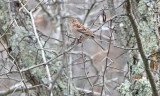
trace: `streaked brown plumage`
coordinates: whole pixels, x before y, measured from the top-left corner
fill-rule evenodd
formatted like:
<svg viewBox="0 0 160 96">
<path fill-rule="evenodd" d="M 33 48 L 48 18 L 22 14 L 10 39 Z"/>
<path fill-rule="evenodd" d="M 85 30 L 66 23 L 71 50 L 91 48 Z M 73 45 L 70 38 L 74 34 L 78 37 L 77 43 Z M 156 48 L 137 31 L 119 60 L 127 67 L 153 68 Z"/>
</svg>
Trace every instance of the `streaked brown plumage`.
<svg viewBox="0 0 160 96">
<path fill-rule="evenodd" d="M 94 32 L 92 32 L 83 25 L 79 23 L 79 22 L 76 18 L 72 18 L 69 23 L 69 27 L 71 31 L 76 38 L 80 38 L 82 35 L 83 39 L 85 39 L 90 38 L 94 40 L 103 50 L 105 50 L 101 45 L 96 39 L 93 33 Z"/>
</svg>

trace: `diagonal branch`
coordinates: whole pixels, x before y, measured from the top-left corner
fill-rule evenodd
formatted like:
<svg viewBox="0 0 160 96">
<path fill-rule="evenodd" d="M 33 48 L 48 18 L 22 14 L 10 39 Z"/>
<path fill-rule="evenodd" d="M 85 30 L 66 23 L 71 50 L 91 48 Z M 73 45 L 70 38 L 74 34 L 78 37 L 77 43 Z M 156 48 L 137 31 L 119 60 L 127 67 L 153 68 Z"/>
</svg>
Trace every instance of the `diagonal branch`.
<svg viewBox="0 0 160 96">
<path fill-rule="evenodd" d="M 146 73 L 149 79 L 149 83 L 150 82 L 153 94 L 153 96 L 159 96 L 158 93 L 157 88 L 156 90 L 156 85 L 154 81 L 154 79 L 151 72 L 150 73 L 149 65 L 148 61 L 143 49 L 141 41 L 139 34 L 138 26 L 136 20 L 135 22 L 135 18 L 132 12 L 131 5 L 131 1 L 130 0 L 126 0 L 127 6 L 126 4 L 126 8 L 128 15 L 129 19 L 132 25 L 136 40 L 137 41 L 138 49 L 140 53 L 141 57 L 143 61 Z"/>
</svg>

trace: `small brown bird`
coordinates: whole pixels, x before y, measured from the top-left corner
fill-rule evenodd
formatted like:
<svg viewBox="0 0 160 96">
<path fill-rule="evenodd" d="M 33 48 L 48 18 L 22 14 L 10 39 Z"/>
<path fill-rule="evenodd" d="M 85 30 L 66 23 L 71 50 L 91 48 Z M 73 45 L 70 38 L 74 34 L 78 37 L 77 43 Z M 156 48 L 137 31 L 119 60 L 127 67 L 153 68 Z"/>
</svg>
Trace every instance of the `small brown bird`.
<svg viewBox="0 0 160 96">
<path fill-rule="evenodd" d="M 78 38 L 82 37 L 84 39 L 88 39 L 89 38 L 93 40 L 104 50 L 105 50 L 102 46 L 97 40 L 94 35 L 93 32 L 92 32 L 84 26 L 81 24 L 79 22 L 76 18 L 72 18 L 69 23 L 69 28 L 75 37 Z"/>
</svg>

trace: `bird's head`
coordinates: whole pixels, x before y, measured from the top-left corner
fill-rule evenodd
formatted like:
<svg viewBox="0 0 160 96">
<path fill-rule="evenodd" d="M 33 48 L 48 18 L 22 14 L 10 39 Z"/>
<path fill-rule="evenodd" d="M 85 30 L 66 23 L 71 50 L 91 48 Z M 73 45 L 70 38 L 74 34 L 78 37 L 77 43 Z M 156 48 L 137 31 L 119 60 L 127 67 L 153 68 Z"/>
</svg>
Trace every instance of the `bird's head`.
<svg viewBox="0 0 160 96">
<path fill-rule="evenodd" d="M 79 21 L 75 18 L 72 18 L 71 21 L 73 24 L 77 23 Z"/>
</svg>

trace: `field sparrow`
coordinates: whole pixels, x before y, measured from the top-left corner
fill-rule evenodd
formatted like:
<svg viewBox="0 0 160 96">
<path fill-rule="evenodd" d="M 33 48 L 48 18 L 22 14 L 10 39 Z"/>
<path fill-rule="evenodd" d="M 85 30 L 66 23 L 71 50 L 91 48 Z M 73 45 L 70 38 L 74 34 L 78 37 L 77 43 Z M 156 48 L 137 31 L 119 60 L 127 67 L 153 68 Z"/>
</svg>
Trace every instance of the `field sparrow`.
<svg viewBox="0 0 160 96">
<path fill-rule="evenodd" d="M 104 50 L 105 50 L 97 40 L 94 35 L 93 32 L 92 32 L 84 26 L 81 24 L 79 22 L 76 18 L 72 18 L 69 23 L 69 28 L 75 37 L 78 38 L 83 39 L 81 38 L 86 39 L 91 38 L 93 40 Z"/>
</svg>

